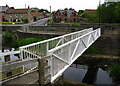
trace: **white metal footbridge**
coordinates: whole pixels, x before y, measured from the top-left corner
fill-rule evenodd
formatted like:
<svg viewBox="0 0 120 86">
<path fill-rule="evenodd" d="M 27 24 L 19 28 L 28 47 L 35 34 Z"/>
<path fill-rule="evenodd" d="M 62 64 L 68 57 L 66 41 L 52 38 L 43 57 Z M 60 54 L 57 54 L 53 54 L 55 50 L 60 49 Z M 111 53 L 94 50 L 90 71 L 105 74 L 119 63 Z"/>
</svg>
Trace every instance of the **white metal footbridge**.
<svg viewBox="0 0 120 86">
<path fill-rule="evenodd" d="M 101 33 L 100 28 L 93 30 L 93 28 L 88 28 L 90 29 L 85 29 L 81 31 L 75 32 L 61 36 L 50 39 L 35 43 L 20 47 L 20 56 L 22 60 L 21 63 L 15 63 L 17 66 L 22 65 L 23 70 L 24 74 L 33 71 L 38 70 L 38 76 L 37 81 L 39 81 L 39 83 L 44 84 L 49 82 L 53 83 L 58 77 L 62 75 L 62 74 L 76 59 L 82 55 L 85 50 L 87 50 L 89 46 L 90 46 L 100 37 Z M 14 66 L 9 66 L 12 67 Z"/>
</svg>

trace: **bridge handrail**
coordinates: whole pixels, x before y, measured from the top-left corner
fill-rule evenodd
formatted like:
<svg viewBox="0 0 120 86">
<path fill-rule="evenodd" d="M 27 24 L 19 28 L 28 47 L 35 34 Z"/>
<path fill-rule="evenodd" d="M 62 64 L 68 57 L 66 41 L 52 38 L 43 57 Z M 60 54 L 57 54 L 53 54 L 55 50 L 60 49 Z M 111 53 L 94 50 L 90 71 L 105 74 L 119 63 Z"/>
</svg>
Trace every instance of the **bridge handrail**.
<svg viewBox="0 0 120 86">
<path fill-rule="evenodd" d="M 93 28 L 88 28 L 90 29 L 85 29 L 78 32 L 75 32 L 71 33 L 61 36 L 53 38 L 39 42 L 27 45 L 20 47 L 20 49 L 25 48 L 39 44 L 47 42 L 61 38 L 72 35 L 78 33 L 85 31 L 89 31 L 87 32 L 92 31 L 93 31 Z"/>
<path fill-rule="evenodd" d="M 52 49 L 48 51 L 50 56 L 51 53 L 49 52 L 53 52 L 67 45 L 68 45 L 73 42 L 79 39 L 92 33 L 98 31 L 100 31 L 100 27 L 99 29 L 97 29 L 86 34 L 79 37 L 68 42 L 62 45 Z"/>
</svg>

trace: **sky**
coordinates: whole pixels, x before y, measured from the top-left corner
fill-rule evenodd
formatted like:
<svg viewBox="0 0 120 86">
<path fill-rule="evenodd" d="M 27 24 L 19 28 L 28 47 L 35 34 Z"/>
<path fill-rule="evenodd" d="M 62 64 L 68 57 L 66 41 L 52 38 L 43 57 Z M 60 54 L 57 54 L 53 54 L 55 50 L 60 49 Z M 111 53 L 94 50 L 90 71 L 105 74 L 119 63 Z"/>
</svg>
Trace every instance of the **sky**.
<svg viewBox="0 0 120 86">
<path fill-rule="evenodd" d="M 51 6 L 51 10 L 54 11 L 58 10 L 59 9 L 70 8 L 74 8 L 77 12 L 78 10 L 93 9 L 97 9 L 97 8 L 99 4 L 99 0 L 0 0 L 0 6 L 5 6 L 6 4 L 10 7 L 15 7 L 16 9 L 19 8 L 25 8 L 25 3 L 27 8 L 29 4 L 30 9 L 32 7 L 36 7 L 40 9 L 43 8 L 49 10 L 50 10 L 50 6 Z M 104 4 L 104 0 L 100 0 L 102 5 L 103 2 Z"/>
</svg>

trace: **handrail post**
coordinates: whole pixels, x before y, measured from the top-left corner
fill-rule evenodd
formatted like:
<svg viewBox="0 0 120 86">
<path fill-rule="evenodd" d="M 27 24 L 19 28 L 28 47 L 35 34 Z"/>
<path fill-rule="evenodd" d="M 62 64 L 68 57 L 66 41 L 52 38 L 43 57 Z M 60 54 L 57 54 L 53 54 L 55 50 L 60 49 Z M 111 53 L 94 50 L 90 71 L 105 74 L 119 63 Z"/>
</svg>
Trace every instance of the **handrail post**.
<svg viewBox="0 0 120 86">
<path fill-rule="evenodd" d="M 38 62 L 38 70 L 39 78 L 38 83 L 39 81 L 39 86 L 41 86 L 45 85 L 44 80 L 44 59 L 40 59 L 39 57 Z"/>
<path fill-rule="evenodd" d="M 23 53 L 24 55 L 23 50 L 22 48 L 19 48 L 20 50 L 21 55 L 20 53 L 20 58 L 23 62 L 24 57 Z M 22 65 L 22 72 L 25 72 L 24 67 L 24 65 Z"/>
</svg>

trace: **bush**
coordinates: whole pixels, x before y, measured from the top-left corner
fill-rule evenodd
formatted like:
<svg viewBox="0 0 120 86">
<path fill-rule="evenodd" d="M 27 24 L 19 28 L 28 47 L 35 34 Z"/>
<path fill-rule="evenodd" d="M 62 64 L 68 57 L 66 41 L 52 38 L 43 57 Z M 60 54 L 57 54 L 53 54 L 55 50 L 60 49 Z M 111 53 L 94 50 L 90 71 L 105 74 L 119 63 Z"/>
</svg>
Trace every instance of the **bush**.
<svg viewBox="0 0 120 86">
<path fill-rule="evenodd" d="M 16 19 L 13 19 L 13 22 L 16 22 Z"/>
<path fill-rule="evenodd" d="M 54 20 L 52 19 L 48 19 L 48 22 L 54 22 Z"/>
<path fill-rule="evenodd" d="M 16 35 L 8 32 L 7 32 L 3 34 L 3 39 L 4 37 L 5 42 L 12 42 L 14 40 L 15 36 Z"/>
<path fill-rule="evenodd" d="M 80 26 L 80 24 L 72 24 L 72 26 Z"/>
<path fill-rule="evenodd" d="M 7 20 L 5 20 L 5 22 L 10 22 Z"/>
<path fill-rule="evenodd" d="M 23 19 L 24 24 L 25 23 L 28 23 L 28 19 Z"/>
<path fill-rule="evenodd" d="M 111 66 L 108 68 L 108 70 L 113 77 L 119 80 L 120 80 L 120 65 L 116 64 Z"/>
<path fill-rule="evenodd" d="M 103 54 L 103 51 L 100 50 L 93 46 L 89 47 L 86 51 L 87 54 Z"/>
</svg>

